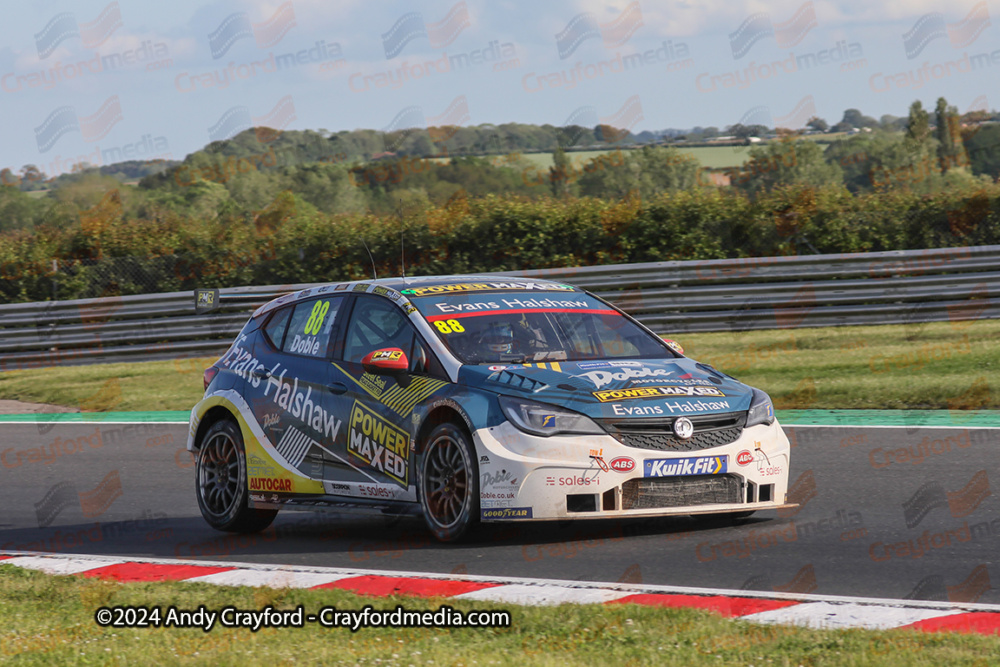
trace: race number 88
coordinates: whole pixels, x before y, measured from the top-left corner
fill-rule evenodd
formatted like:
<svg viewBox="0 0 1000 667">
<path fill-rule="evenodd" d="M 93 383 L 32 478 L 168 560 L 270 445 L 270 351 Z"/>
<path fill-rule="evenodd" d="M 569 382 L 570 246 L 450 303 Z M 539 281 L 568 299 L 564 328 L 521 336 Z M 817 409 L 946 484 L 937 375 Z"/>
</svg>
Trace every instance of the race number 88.
<svg viewBox="0 0 1000 667">
<path fill-rule="evenodd" d="M 310 334 L 314 335 L 319 333 L 321 327 L 330 305 L 330 301 L 317 301 L 314 305 L 309 318 L 306 323 L 304 329 L 304 334 Z"/>
<path fill-rule="evenodd" d="M 451 333 L 461 333 L 465 331 L 464 327 L 455 319 L 450 319 L 448 320 L 443 320 L 435 321 L 434 323 L 439 332 L 446 334 Z"/>
</svg>

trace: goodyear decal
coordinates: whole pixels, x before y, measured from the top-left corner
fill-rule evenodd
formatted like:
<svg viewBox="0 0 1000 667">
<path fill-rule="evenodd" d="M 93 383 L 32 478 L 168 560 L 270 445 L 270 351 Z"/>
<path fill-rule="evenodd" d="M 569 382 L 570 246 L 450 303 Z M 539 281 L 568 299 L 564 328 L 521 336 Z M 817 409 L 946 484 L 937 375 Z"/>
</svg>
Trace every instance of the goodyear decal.
<svg viewBox="0 0 1000 667">
<path fill-rule="evenodd" d="M 387 391 L 384 390 L 385 378 L 365 373 L 360 380 L 356 379 L 347 371 L 338 365 L 332 364 L 337 368 L 368 394 L 388 407 L 402 417 L 410 414 L 417 403 L 425 399 L 449 383 L 445 381 L 424 377 L 414 377 L 409 385 L 405 388 L 398 384 Z"/>
<path fill-rule="evenodd" d="M 715 456 L 713 457 L 693 457 L 669 459 L 644 459 L 643 477 L 685 476 L 696 475 L 713 475 L 727 472 L 728 456 Z"/>
<path fill-rule="evenodd" d="M 700 386 L 647 386 L 613 390 L 606 390 L 591 392 L 601 402 L 620 401 L 627 400 L 682 396 L 701 397 L 709 396 L 718 397 L 726 396 L 723 392 L 714 387 Z"/>
<path fill-rule="evenodd" d="M 516 508 L 490 508 L 481 510 L 481 519 L 486 520 L 513 519 L 532 519 L 532 507 L 524 507 Z"/>
<path fill-rule="evenodd" d="M 408 488 L 409 456 L 409 438 L 406 432 L 383 418 L 359 402 L 355 400 L 351 413 L 349 424 L 348 452 L 352 456 L 360 460 L 373 469 L 385 474 L 404 488 Z"/>
<path fill-rule="evenodd" d="M 562 372 L 561 366 L 559 362 L 541 362 L 539 363 L 527 363 L 522 366 L 528 367 L 532 367 L 544 369 L 550 369 L 557 372 Z"/>
</svg>

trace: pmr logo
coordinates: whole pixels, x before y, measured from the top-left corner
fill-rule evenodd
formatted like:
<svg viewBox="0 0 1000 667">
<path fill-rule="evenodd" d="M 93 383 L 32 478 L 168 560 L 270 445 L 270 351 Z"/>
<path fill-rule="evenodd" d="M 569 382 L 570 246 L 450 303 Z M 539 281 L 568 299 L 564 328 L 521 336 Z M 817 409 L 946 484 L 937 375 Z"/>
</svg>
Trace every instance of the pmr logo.
<svg viewBox="0 0 1000 667">
<path fill-rule="evenodd" d="M 964 19 L 956 23 L 946 24 L 943 14 L 936 12 L 925 14 L 918 19 L 911 29 L 902 35 L 903 43 L 907 58 L 912 59 L 918 57 L 927 45 L 938 38 L 947 38 L 953 48 L 960 49 L 972 44 L 991 23 L 987 2 L 983 1 L 975 5 Z"/>
<path fill-rule="evenodd" d="M 291 96 L 287 95 L 279 100 L 273 108 L 262 116 L 252 116 L 248 107 L 244 106 L 234 106 L 225 111 L 216 123 L 207 129 L 211 142 L 227 140 L 250 128 L 255 128 L 258 141 L 267 143 L 279 137 L 284 129 L 297 118 L 294 102 Z"/>
<path fill-rule="evenodd" d="M 427 24 L 420 12 L 412 12 L 402 15 L 389 30 L 381 35 L 385 56 L 389 60 L 399 55 L 408 44 L 415 39 L 422 37 L 429 39 L 431 48 L 442 49 L 454 42 L 464 29 L 470 26 L 471 22 L 467 6 L 463 0 L 452 7 L 441 21 Z"/>
<path fill-rule="evenodd" d="M 269 19 L 261 23 L 251 23 L 249 16 L 246 12 L 234 13 L 225 18 L 213 32 L 208 35 L 209 43 L 213 59 L 222 58 L 236 42 L 246 38 L 253 38 L 258 48 L 263 49 L 276 45 L 297 24 L 292 2 L 287 2 L 278 7 Z"/>
<path fill-rule="evenodd" d="M 107 41 L 115 31 L 123 25 L 118 1 L 108 4 L 94 21 L 80 24 L 73 13 L 66 12 L 55 15 L 40 32 L 34 35 L 39 58 L 43 60 L 49 57 L 61 43 L 70 38 L 79 37 L 84 47 L 94 49 Z"/>
<path fill-rule="evenodd" d="M 590 12 L 581 13 L 572 18 L 563 30 L 555 36 L 559 59 L 567 59 L 576 51 L 583 42 L 593 38 L 600 38 L 605 48 L 614 48 L 624 45 L 640 27 L 644 25 L 641 8 L 638 2 L 633 2 L 624 8 L 616 18 L 607 23 L 599 23 L 595 15 Z"/>
<path fill-rule="evenodd" d="M 746 18 L 736 31 L 728 35 L 733 57 L 737 60 L 745 56 L 757 42 L 768 37 L 773 37 L 780 48 L 787 49 L 797 45 L 802 41 L 811 29 L 818 25 L 814 6 L 811 1 L 803 4 L 788 21 L 781 23 L 773 23 L 768 13 L 764 12 L 755 13 Z"/>
<path fill-rule="evenodd" d="M 948 507 L 952 517 L 959 518 L 967 516 L 973 512 L 985 498 L 991 495 L 987 473 L 983 469 L 974 474 L 970 482 L 956 492 L 947 492 L 939 482 L 929 482 L 920 487 L 911 498 L 902 504 L 907 529 L 915 527 L 933 510 L 939 507 Z"/>
<path fill-rule="evenodd" d="M 42 124 L 34 129 L 38 150 L 43 153 L 51 149 L 64 134 L 78 131 L 86 142 L 95 142 L 105 137 L 118 122 L 122 120 L 122 113 L 120 101 L 117 95 L 108 98 L 93 115 L 80 117 L 73 106 L 62 106 L 51 112 Z"/>
</svg>

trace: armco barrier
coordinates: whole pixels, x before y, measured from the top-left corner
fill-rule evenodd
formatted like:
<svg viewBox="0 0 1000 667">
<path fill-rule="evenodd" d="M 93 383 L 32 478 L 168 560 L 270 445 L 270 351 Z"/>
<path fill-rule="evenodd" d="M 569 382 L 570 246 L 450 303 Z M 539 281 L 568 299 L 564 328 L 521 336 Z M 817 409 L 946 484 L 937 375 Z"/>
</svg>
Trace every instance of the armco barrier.
<svg viewBox="0 0 1000 667">
<path fill-rule="evenodd" d="M 621 306 L 659 334 L 692 332 L 965 320 L 1000 317 L 1000 304 L 994 295 L 1000 292 L 1000 246 L 867 253 L 630 264 L 488 274 L 492 276 L 531 276 L 556 280 L 583 287 Z M 192 292 L 0 305 L 0 370 L 29 367 L 214 355 L 224 350 L 255 307 L 278 295 L 311 286 L 302 284 L 221 289 L 217 307 L 209 313 L 197 313 Z"/>
</svg>

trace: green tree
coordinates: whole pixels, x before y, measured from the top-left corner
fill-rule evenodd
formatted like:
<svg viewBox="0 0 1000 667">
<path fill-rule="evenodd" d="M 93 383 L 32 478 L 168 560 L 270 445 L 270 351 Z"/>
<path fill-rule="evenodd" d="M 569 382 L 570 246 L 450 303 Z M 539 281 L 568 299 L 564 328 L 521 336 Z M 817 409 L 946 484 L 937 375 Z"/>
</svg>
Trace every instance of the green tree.
<svg viewBox="0 0 1000 667">
<path fill-rule="evenodd" d="M 750 193 L 769 191 L 780 185 L 808 185 L 816 187 L 841 183 L 842 177 L 842 170 L 838 164 L 827 162 L 824 158 L 822 148 L 814 142 L 806 140 L 799 141 L 789 138 L 750 148 L 750 161 L 739 168 L 733 169 L 728 172 L 731 184 Z"/>
<path fill-rule="evenodd" d="M 566 154 L 562 147 L 557 147 L 553 154 L 553 166 L 549 168 L 549 180 L 552 194 L 557 197 L 564 197 L 570 194 L 571 181 L 573 165 L 571 160 Z"/>
<path fill-rule="evenodd" d="M 967 166 L 969 162 L 961 137 L 961 121 L 956 106 L 949 107 L 944 97 L 940 97 L 937 101 L 936 110 L 936 125 L 935 136 L 938 142 L 937 153 L 942 173 L 947 173 L 951 168 Z"/>
<path fill-rule="evenodd" d="M 911 104 L 906 125 L 906 137 L 914 142 L 923 142 L 929 135 L 929 118 L 928 113 L 924 110 L 920 101 L 916 100 Z"/>
</svg>

